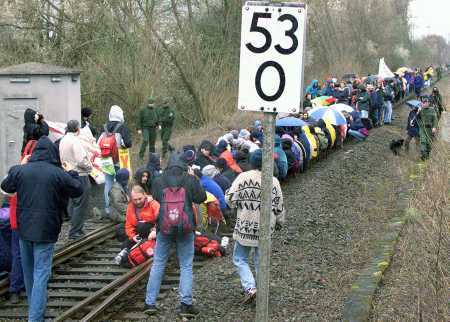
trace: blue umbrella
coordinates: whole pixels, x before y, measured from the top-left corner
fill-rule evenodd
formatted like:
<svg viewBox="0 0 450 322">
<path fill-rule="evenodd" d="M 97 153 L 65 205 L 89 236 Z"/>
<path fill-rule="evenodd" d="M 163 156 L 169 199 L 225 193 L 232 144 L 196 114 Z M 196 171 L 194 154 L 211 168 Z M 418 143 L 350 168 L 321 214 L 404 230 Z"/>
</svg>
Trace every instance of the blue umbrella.
<svg viewBox="0 0 450 322">
<path fill-rule="evenodd" d="M 410 100 L 405 103 L 410 107 L 414 109 L 417 109 L 421 107 L 422 105 L 421 101 L 417 100 Z"/>
<path fill-rule="evenodd" d="M 336 110 L 331 109 L 327 107 L 323 107 L 321 108 L 317 108 L 313 110 L 311 110 L 309 114 L 311 118 L 313 118 L 317 120 L 322 119 L 329 122 L 334 125 L 343 125 L 347 124 L 347 123 L 346 119 L 342 113 Z"/>
<path fill-rule="evenodd" d="M 276 126 L 279 127 L 301 127 L 305 125 L 307 125 L 307 123 L 300 119 L 293 117 L 286 117 L 284 118 L 283 118 L 276 120 Z"/>
</svg>

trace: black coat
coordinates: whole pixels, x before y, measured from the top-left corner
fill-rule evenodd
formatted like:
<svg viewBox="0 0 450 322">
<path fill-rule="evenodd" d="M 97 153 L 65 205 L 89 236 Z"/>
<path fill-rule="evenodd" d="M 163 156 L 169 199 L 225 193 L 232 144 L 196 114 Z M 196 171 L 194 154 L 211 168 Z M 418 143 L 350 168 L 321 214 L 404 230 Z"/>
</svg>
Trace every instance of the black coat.
<svg viewBox="0 0 450 322">
<path fill-rule="evenodd" d="M 28 163 L 24 165 L 13 166 L 9 171 L 7 177 L 1 182 L 1 189 L 8 193 L 13 193 L 17 192 L 17 219 L 19 230 L 19 236 L 23 240 L 46 243 L 52 243 L 56 242 L 61 229 L 62 221 L 62 213 L 67 204 L 69 198 L 75 198 L 81 196 L 83 192 L 83 187 L 76 171 L 66 172 L 56 165 L 59 163 L 58 151 L 56 147 L 47 136 L 43 136 L 39 140 Z"/>
<path fill-rule="evenodd" d="M 28 141 L 32 139 L 37 140 L 42 136 L 49 136 L 49 128 L 46 122 L 42 119 L 39 119 L 36 123 L 35 116 L 37 112 L 32 109 L 27 108 L 24 114 L 24 125 L 23 130 L 24 134 L 23 138 L 22 153 Z"/>
</svg>

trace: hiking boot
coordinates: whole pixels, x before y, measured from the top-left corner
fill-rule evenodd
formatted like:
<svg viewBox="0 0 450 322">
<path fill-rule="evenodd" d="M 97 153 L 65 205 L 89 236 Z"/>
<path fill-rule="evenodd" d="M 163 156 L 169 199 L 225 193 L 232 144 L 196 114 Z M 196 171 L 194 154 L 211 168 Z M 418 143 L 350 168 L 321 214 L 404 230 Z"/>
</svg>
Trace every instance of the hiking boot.
<svg viewBox="0 0 450 322">
<path fill-rule="evenodd" d="M 144 314 L 149 315 L 147 316 L 152 316 L 157 314 L 158 312 L 158 310 L 155 305 L 151 305 L 145 304 L 144 309 Z"/>
<path fill-rule="evenodd" d="M 191 318 L 195 317 L 196 316 L 200 313 L 193 305 L 188 305 L 182 302 L 178 310 L 178 315 L 182 317 Z"/>
<path fill-rule="evenodd" d="M 11 293 L 10 296 L 10 303 L 13 304 L 18 304 L 19 302 L 19 294 L 17 293 Z"/>
<path fill-rule="evenodd" d="M 251 302 L 256 298 L 256 294 L 257 290 L 256 288 L 251 288 L 245 292 L 245 294 L 243 302 L 245 304 L 247 304 Z"/>
</svg>

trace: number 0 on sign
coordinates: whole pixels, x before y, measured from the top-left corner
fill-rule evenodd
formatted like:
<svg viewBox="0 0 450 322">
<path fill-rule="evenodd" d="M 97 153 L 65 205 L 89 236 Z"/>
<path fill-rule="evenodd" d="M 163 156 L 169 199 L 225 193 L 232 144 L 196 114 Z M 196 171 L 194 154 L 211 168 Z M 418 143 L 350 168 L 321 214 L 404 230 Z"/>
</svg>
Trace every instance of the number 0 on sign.
<svg viewBox="0 0 450 322">
<path fill-rule="evenodd" d="M 242 18 L 239 90 L 238 109 L 245 111 L 279 112 L 290 113 L 299 113 L 303 87 L 303 68 L 305 44 L 306 14 L 306 5 L 297 3 L 272 3 L 261 1 L 249 1 L 242 7 Z"/>
</svg>

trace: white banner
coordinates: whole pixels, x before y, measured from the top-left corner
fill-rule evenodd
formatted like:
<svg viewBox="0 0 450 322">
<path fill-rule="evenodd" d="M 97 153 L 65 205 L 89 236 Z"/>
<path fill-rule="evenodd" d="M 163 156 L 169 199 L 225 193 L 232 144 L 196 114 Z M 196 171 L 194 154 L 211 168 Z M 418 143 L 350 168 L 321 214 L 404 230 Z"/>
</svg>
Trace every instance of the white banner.
<svg viewBox="0 0 450 322">
<path fill-rule="evenodd" d="M 392 72 L 386 64 L 383 57 L 382 59 L 381 57 L 379 64 L 378 77 L 381 78 L 391 78 L 395 77 L 394 73 Z"/>
</svg>

